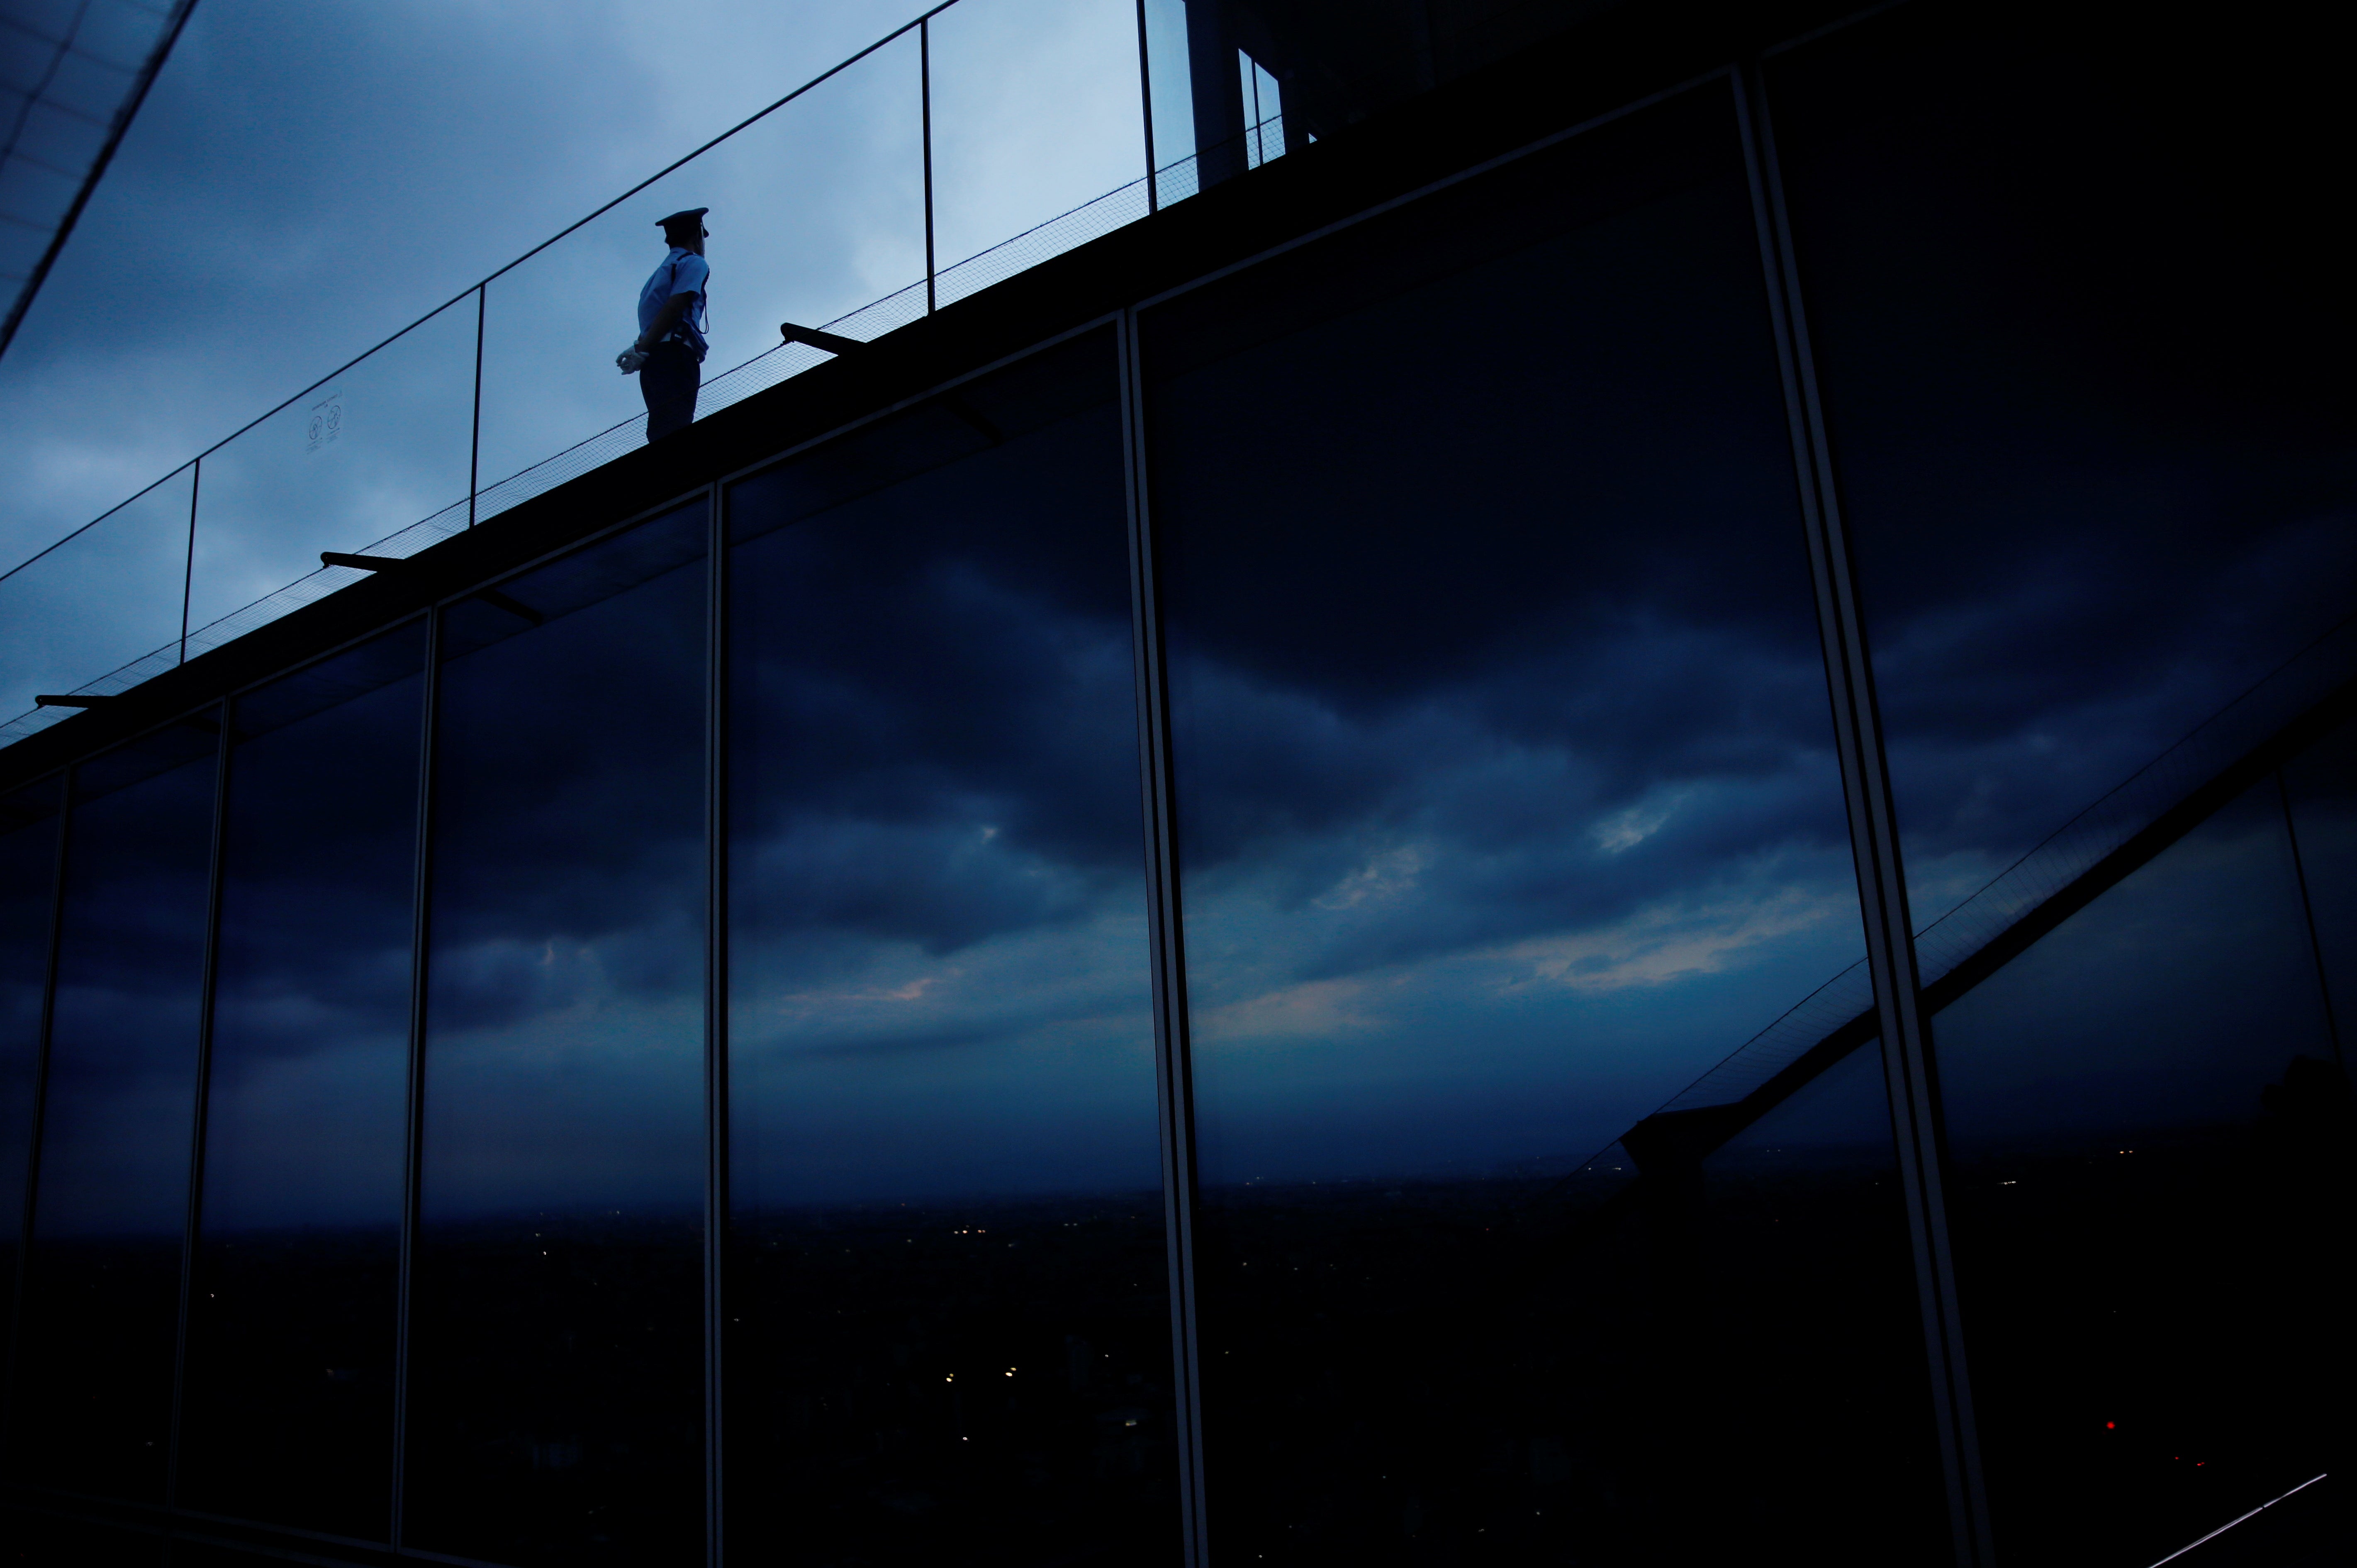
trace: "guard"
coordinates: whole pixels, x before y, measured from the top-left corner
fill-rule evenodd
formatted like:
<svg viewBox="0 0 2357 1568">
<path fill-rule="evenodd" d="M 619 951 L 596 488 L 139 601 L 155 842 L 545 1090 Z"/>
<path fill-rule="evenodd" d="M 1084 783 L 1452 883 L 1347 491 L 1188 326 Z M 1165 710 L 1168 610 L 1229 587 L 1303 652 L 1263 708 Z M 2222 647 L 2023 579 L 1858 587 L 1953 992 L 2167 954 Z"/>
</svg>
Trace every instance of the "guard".
<svg viewBox="0 0 2357 1568">
<path fill-rule="evenodd" d="M 671 249 L 642 289 L 638 306 L 639 336 L 616 360 L 623 374 L 640 373 L 642 394 L 648 410 L 647 436 L 650 443 L 693 422 L 700 383 L 700 368 L 708 348 L 704 333 L 709 268 L 703 254 L 708 233 L 702 222 L 707 207 L 680 210 L 658 220 Z"/>
</svg>

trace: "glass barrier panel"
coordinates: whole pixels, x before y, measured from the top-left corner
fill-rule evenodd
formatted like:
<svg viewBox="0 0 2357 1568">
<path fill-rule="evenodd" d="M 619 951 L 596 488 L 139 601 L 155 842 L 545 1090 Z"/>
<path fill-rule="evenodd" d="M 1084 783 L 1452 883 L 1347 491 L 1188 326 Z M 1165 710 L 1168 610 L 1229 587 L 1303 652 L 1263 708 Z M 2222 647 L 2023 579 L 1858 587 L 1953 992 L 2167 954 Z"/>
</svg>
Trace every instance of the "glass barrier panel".
<svg viewBox="0 0 2357 1568">
<path fill-rule="evenodd" d="M 94 689 L 115 692 L 178 661 L 189 521 L 189 473 L 184 470 L 0 580 L 0 746 L 65 718 L 71 709 L 33 709 L 36 694 Z M 136 672 L 119 673 L 137 661 Z"/>
<path fill-rule="evenodd" d="M 476 310 L 469 295 L 205 456 L 199 488 L 189 611 L 191 631 L 206 628 L 301 580 L 317 578 L 311 594 L 274 599 L 269 614 L 238 618 L 239 632 L 354 579 L 349 567 L 322 573 L 321 550 L 360 553 L 466 497 L 471 436 Z M 196 646 L 226 640 L 222 628 Z"/>
<path fill-rule="evenodd" d="M 912 30 L 492 281 L 487 296 L 479 521 L 644 444 L 647 414 L 642 377 L 620 374 L 615 358 L 636 336 L 639 295 L 667 253 L 656 220 L 680 209 L 705 206 L 710 285 L 699 417 L 829 357 L 806 344 L 782 345 L 779 325 L 787 321 L 867 339 L 924 312 L 919 43 Z"/>
<path fill-rule="evenodd" d="M 967 0 L 930 23 L 934 224 L 940 303 L 964 296 L 1147 213 L 1136 14 L 1133 0 Z"/>
</svg>

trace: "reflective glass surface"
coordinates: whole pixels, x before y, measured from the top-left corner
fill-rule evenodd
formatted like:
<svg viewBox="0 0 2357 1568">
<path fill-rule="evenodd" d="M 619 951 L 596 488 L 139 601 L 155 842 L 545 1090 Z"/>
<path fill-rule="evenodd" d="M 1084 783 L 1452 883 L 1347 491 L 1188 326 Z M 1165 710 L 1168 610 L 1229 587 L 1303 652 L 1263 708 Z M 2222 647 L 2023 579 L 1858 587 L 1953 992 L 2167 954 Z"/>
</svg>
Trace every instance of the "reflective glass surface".
<svg viewBox="0 0 2357 1568">
<path fill-rule="evenodd" d="M 704 794 L 705 512 L 697 505 L 512 579 L 445 611 L 436 724 L 421 1211 L 412 1302 L 405 1544 L 513 1563 L 700 1562 Z"/>
<path fill-rule="evenodd" d="M 1770 61 L 1768 82 L 1830 433 L 1857 562 L 1917 929 L 1949 912 L 2230 703 L 2256 708 L 2309 665 L 2320 691 L 2347 677 L 2345 621 L 2357 607 L 2357 416 L 2346 367 L 2357 339 L 2334 200 L 2352 151 L 2334 38 L 2310 7 L 2244 6 L 2229 29 L 2132 27 L 2103 8 L 1915 4 L 1829 36 Z M 2277 786 L 2271 780 L 2079 912 L 1933 1020 L 1948 1118 L 1957 1268 L 1999 1558 L 2014 1563 L 2149 1563 L 2324 1467 L 2309 1405 L 2342 1374 L 2338 1352 L 2293 1326 L 2338 1317 L 2345 1298 L 2319 1271 L 2346 1217 L 2324 1217 L 2306 1138 L 2340 1082 Z M 2182 749 L 2128 790 L 2147 820 L 2298 714 L 2290 702 L 2229 747 Z M 2073 830 L 2039 850 L 2044 884 L 2016 908 L 2074 889 Z"/>
<path fill-rule="evenodd" d="M 1949 1563 L 1936 1532 L 1944 1512 L 1925 1405 L 1922 1342 L 1878 1042 L 1866 1041 L 1696 1160 L 1647 1148 L 1642 1163 L 1616 1146 L 1565 1187 L 1558 1209 L 1520 1213 L 1537 1305 L 1524 1308 L 1514 1367 L 1537 1386 L 1525 1391 L 1531 1481 L 1554 1496 L 1532 1498 L 1532 1529 L 1565 1506 L 1598 1561 L 1675 1563 L 1737 1560 L 1744 1541 L 1804 1541 L 1807 1562 Z M 1684 1514 L 1733 1502 L 1742 1517 L 1697 1522 Z M 1548 1402 L 1576 1391 L 1575 1416 L 1549 1421 Z"/>
<path fill-rule="evenodd" d="M 0 799 L 0 1335 L 5 1334 L 14 1319 L 16 1277 L 33 1123 L 38 1052 L 53 909 L 62 779 L 56 779 Z"/>
<path fill-rule="evenodd" d="M 2334 1466 L 2342 1449 L 2349 1368 L 2345 1337 L 2329 1330 L 2352 1265 L 2345 1218 L 2350 1100 L 2327 1022 L 2277 783 L 2268 778 L 1935 1017 L 1951 1153 L 1950 1197 L 1969 1347 L 2000 1543 L 2012 1562 L 2143 1566 Z"/>
<path fill-rule="evenodd" d="M 1040 353 L 738 487 L 731 499 L 729 977 L 733 1256 L 727 1359 L 732 1550 L 759 1562 L 1158 1563 L 1176 1556 L 1177 1495 L 1122 458 L 1110 333 Z"/>
<path fill-rule="evenodd" d="M 415 836 L 425 644 L 422 621 L 239 699 L 232 710 L 199 1233 L 191 1295 L 178 1497 L 188 1507 L 382 1540 L 390 1526 L 395 1306 L 405 1151 Z"/>
<path fill-rule="evenodd" d="M 1643 1140 L 1637 1124 L 1856 959 L 1862 936 L 1781 396 L 1730 96 L 1717 83 L 1154 310 L 1144 322 L 1152 506 L 1165 574 L 1201 1197 L 1200 1262 L 1210 1537 L 1239 1562 L 1516 1560 L 1535 1551 L 1603 1562 L 1685 1563 L 1805 1533 L 1819 1562 L 1917 1562 L 1942 1547 L 1904 1230 L 1888 1197 L 1889 1133 L 1868 1048 L 1761 1119 L 1755 1105 L 1705 1137 Z"/>
<path fill-rule="evenodd" d="M 2339 215 L 2318 193 L 2342 180 L 2353 147 L 2330 50 L 2288 5 L 2245 6 L 2224 34 L 2119 27 L 2109 13 L 2027 5 L 1913 4 L 1778 59 L 1769 81 L 1817 361 L 1864 596 L 1916 922 L 1931 922 L 2237 694 L 2357 609 L 2357 395 L 2344 370 L 2357 346 L 2357 314 L 2338 263 Z"/>
<path fill-rule="evenodd" d="M 220 726 L 211 717 L 178 723 L 81 766 L 75 779 L 35 1210 L 10 1418 L 10 1464 L 19 1477 L 68 1489 L 159 1502 L 166 1484 L 196 1076 Z"/>
</svg>

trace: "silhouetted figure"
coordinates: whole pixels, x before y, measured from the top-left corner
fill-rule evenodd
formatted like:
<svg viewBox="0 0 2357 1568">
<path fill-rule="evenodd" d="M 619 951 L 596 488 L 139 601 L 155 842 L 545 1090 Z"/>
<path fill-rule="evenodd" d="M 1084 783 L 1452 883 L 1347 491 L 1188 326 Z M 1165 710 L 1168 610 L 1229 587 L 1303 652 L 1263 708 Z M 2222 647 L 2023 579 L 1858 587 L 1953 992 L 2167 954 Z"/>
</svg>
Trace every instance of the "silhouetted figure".
<svg viewBox="0 0 2357 1568">
<path fill-rule="evenodd" d="M 700 382 L 700 367 L 708 347 L 704 334 L 709 269 L 703 253 L 708 232 L 701 222 L 708 208 L 682 210 L 658 220 L 671 249 L 642 289 L 638 309 L 640 335 L 616 360 L 623 374 L 639 373 L 648 413 L 647 435 L 650 443 L 693 422 Z"/>
</svg>

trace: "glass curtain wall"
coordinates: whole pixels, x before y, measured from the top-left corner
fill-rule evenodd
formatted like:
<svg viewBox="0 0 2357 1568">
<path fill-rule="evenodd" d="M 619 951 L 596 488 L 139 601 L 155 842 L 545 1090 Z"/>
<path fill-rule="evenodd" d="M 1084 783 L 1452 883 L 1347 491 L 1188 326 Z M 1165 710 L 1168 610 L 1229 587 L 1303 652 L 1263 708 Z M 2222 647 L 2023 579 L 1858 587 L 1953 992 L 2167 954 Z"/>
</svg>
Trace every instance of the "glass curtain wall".
<svg viewBox="0 0 2357 1568">
<path fill-rule="evenodd" d="M 167 727 L 81 766 L 73 776 L 72 853 L 66 868 L 33 1219 L 9 1412 L 9 1466 L 15 1477 L 62 1490 L 161 1503 L 167 1477 L 214 832 L 220 724 L 201 715 Z"/>
<path fill-rule="evenodd" d="M 2348 1092 L 2328 1023 L 2277 779 L 2267 778 L 1935 1017 L 1950 1141 L 1951 1199 L 1998 1517 L 2020 1559 L 2142 1567 L 2337 1465 L 2350 1352 L 2330 1323 L 2353 1264 L 2345 1228 Z"/>
<path fill-rule="evenodd" d="M 51 940 L 63 779 L 54 779 L 0 798 L 0 1291 L 6 1298 L 0 1309 L 0 1347 L 7 1344 L 16 1308 L 16 1287 L 35 1113 L 36 1087 Z M 0 1404 L 5 1402 L 5 1369 L 0 1369 Z"/>
<path fill-rule="evenodd" d="M 1943 1563 L 1950 1551 L 1878 1045 L 1835 1051 L 1766 1115 L 1677 1121 L 1680 1091 L 1856 963 L 1860 915 L 1736 103 L 1724 78 L 1142 311 L 1128 476 L 1114 330 L 1084 332 L 783 460 L 730 490 L 721 562 L 703 502 L 598 541 L 0 803 L 0 1243 L 25 1245 L 6 1439 L 12 1479 L 506 1563 L 688 1563 L 704 1554 L 708 1351 L 719 1349 L 731 1551 L 830 1563 L 1170 1561 L 1181 1515 L 1168 1213 L 1192 1216 L 1210 1552 L 1222 1563 L 1567 1558 L 1663 1566 L 1786 1551 L 1842 1564 Z M 2357 613 L 2352 333 L 2332 195 L 2351 149 L 2321 24 L 2272 2 L 2200 37 L 1921 0 L 1770 57 L 1763 71 L 1920 927 L 1953 909 L 2127 775 Z M 2350 1019 L 2357 1008 L 2357 756 L 2341 689 L 2207 805 L 1932 1017 L 1964 1329 L 2001 1558 L 2138 1568 L 2342 1459 Z M 1357 86 L 1295 70 L 1327 6 L 1152 5 L 1148 31 L 1209 41 L 1176 66 L 1197 147 L 1265 75 L 1291 143 L 1451 71 L 1443 45 L 1512 6 L 1388 6 Z M 1169 1001 L 1191 1102 L 1157 1107 L 1129 550 L 1146 541 L 1169 698 L 1185 992 Z M 1196 1156 L 1192 1190 L 1162 1191 L 1164 1113 Z M 706 1237 L 725 1238 L 721 1346 L 706 1344 Z"/>
<path fill-rule="evenodd" d="M 1863 938 L 1785 420 L 1731 91 L 1724 80 L 1148 311 L 1141 319 L 1152 526 L 1163 565 L 1199 1175 L 1208 1535 L 1222 1562 L 1447 1561 L 1544 1554 L 1680 1564 L 1803 1539 L 1816 1562 L 1932 1562 L 1946 1552 L 1907 1242 L 1875 1054 L 1856 1053 L 1739 1136 L 1592 1161 L 1686 1084 L 1857 959 Z"/>
<path fill-rule="evenodd" d="M 200 1215 L 190 1297 L 178 1501 L 193 1508 L 365 1539 L 388 1539 L 394 1423 L 396 1298 L 406 1151 L 416 831 L 425 646 L 422 618 L 343 655 L 282 679 L 235 701 L 228 764 Z"/>
<path fill-rule="evenodd" d="M 701 502 L 478 593 L 441 616 L 433 762 L 432 840 L 418 1212 L 408 1350 L 404 1544 L 510 1563 L 681 1563 L 702 1561 L 705 603 L 706 510 Z"/>
<path fill-rule="evenodd" d="M 1767 73 L 1835 459 L 1841 470 L 1918 929 L 1953 908 L 2207 716 L 2357 611 L 2357 416 L 2346 371 L 2357 335 L 2340 256 L 2352 129 L 2324 16 L 2287 4 L 2242 7 L 2232 27 L 2182 31 L 2092 9 L 1913 4 L 1774 59 Z M 1958 1274 L 1999 1556 L 2014 1563 L 2149 1563 L 2328 1466 L 2314 1417 L 2346 1402 L 2338 1339 L 2315 1170 L 2294 1147 L 2295 1105 L 2344 1096 L 2275 784 L 2227 807 L 1932 1022 L 1947 1117 Z"/>
<path fill-rule="evenodd" d="M 1108 328 L 1032 356 L 735 487 L 729 500 L 728 986 L 732 1253 L 726 1397 L 732 1553 L 881 1563 L 1174 1561 L 1178 1514 L 1121 432 L 1113 333 Z"/>
</svg>

